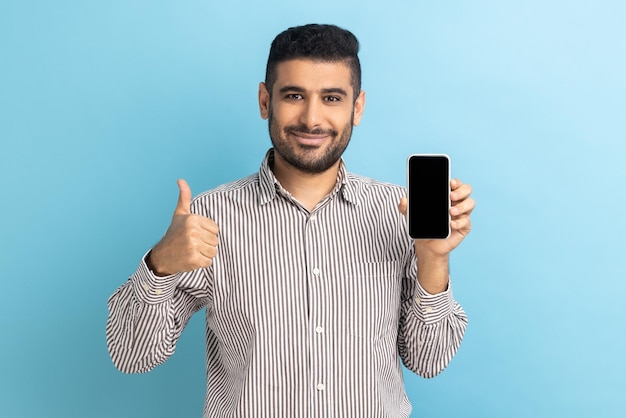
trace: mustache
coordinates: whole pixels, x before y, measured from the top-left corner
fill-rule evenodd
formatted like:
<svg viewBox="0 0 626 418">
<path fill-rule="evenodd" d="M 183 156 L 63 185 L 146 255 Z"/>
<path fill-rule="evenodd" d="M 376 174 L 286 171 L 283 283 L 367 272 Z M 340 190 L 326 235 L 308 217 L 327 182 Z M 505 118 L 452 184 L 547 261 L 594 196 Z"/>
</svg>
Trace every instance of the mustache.
<svg viewBox="0 0 626 418">
<path fill-rule="evenodd" d="M 293 125 L 284 127 L 284 131 L 286 134 L 293 133 L 297 133 L 313 135 L 320 135 L 337 136 L 338 132 L 333 129 L 329 129 L 315 128 L 311 130 L 304 125 Z"/>
</svg>

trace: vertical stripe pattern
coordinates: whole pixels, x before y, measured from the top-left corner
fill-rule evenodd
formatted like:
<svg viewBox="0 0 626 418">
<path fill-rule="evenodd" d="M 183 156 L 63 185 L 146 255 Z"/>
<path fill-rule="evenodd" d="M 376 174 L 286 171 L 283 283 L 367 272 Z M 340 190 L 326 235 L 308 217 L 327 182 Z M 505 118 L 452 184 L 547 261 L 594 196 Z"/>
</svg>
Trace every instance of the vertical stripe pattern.
<svg viewBox="0 0 626 418">
<path fill-rule="evenodd" d="M 192 212 L 212 218 L 219 226 L 220 246 L 211 268 L 165 277 L 155 277 L 143 261 L 131 278 L 110 297 L 106 332 L 109 351 L 115 366 L 127 373 L 146 372 L 165 361 L 175 350 L 176 342 L 192 314 L 206 306 L 206 364 L 207 390 L 203 417 L 292 417 L 317 418 L 408 417 L 412 409 L 405 393 L 400 362 L 423 377 L 433 377 L 445 368 L 459 347 L 467 322 L 465 314 L 450 291 L 429 296 L 418 284 L 415 254 L 397 205 L 404 194 L 403 188 L 347 173 L 342 161 L 336 189 L 310 213 L 281 188 L 271 171 L 271 149 L 257 174 L 201 194 L 193 201 Z"/>
</svg>

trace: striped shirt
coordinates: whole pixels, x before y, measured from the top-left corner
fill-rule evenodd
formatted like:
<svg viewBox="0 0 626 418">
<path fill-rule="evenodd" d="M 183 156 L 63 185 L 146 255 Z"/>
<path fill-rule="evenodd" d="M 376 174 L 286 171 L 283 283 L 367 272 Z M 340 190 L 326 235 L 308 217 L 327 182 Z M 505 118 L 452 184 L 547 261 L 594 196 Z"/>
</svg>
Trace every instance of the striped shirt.
<svg viewBox="0 0 626 418">
<path fill-rule="evenodd" d="M 417 283 L 417 267 L 413 244 L 407 233 L 405 220 L 397 208 L 405 189 L 348 173 L 342 160 L 335 189 L 310 212 L 281 187 L 271 170 L 274 153 L 270 149 L 258 173 L 199 195 L 192 203 L 192 212 L 213 219 L 220 228 L 218 254 L 209 268 L 157 278 L 148 268 L 144 258 L 131 278 L 111 296 L 108 303 L 107 342 L 112 361 L 123 373 L 147 372 L 173 355 L 176 343 L 192 314 L 206 306 L 206 397 L 203 417 L 283 417 L 316 418 L 408 417 L 412 409 L 405 392 L 400 361 L 411 371 L 428 378 L 442 371 L 458 349 L 467 323 L 465 313 L 452 297 L 451 289 L 436 295 L 429 294 Z"/>
</svg>

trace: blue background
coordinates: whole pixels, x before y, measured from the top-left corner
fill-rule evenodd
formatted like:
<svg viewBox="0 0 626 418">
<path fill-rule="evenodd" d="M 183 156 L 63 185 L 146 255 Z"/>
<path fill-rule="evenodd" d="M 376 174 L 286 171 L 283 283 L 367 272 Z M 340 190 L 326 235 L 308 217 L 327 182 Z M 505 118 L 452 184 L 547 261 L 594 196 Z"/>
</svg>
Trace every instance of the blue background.
<svg viewBox="0 0 626 418">
<path fill-rule="evenodd" d="M 431 381 L 406 373 L 407 389 L 417 417 L 626 417 L 624 279 L 626 116 L 626 5 L 620 1 L 504 1 L 376 2 L 324 0 L 302 3 L 284 0 L 272 2 L 148 1 L 0 1 L 0 298 L 0 417 L 200 417 L 204 395 L 203 317 L 197 314 L 182 337 L 176 354 L 165 364 L 146 375 L 125 375 L 115 370 L 107 355 L 104 335 L 107 297 L 133 273 L 141 256 L 164 233 L 177 200 L 176 178 L 185 177 L 196 193 L 256 171 L 269 143 L 266 123 L 259 118 L 256 98 L 271 39 L 286 27 L 312 22 L 336 23 L 353 31 L 362 43 L 363 84 L 368 100 L 362 125 L 357 128 L 345 157 L 351 171 L 404 185 L 406 155 L 416 152 L 447 152 L 453 160 L 453 175 L 473 185 L 477 202 L 472 235 L 454 253 L 452 266 L 455 294 L 471 318 L 461 350 L 444 373 Z"/>
</svg>

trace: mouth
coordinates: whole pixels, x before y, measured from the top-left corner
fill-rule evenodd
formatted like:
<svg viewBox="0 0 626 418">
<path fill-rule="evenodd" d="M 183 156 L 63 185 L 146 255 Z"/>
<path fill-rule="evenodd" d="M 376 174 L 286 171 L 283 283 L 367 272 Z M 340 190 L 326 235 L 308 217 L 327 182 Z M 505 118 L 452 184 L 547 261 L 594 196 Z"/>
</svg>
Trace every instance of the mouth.
<svg viewBox="0 0 626 418">
<path fill-rule="evenodd" d="M 307 147 L 319 147 L 331 137 L 330 133 L 313 134 L 294 131 L 290 131 L 290 135 L 299 145 Z"/>
</svg>

